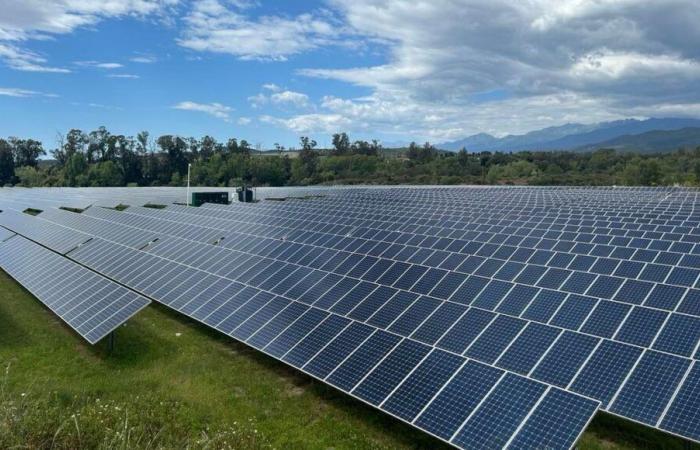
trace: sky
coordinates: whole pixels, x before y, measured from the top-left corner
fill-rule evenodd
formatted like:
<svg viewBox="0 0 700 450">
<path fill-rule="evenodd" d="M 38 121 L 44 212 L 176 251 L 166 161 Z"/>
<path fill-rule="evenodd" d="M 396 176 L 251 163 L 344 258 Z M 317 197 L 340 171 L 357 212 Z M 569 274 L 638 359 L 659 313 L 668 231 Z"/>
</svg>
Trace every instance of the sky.
<svg viewBox="0 0 700 450">
<path fill-rule="evenodd" d="M 346 131 L 352 139 L 380 139 L 385 145 L 415 141 L 446 142 L 482 132 L 500 136 L 569 123 L 590 123 L 634 117 L 700 117 L 700 0 L 325 0 L 315 1 L 193 0 L 0 0 L 0 136 L 34 137 L 52 149 L 59 135 L 74 127 L 89 131 L 103 125 L 114 133 L 132 135 L 147 129 L 154 136 L 165 134 L 245 139 L 262 148 L 297 145 L 299 136 L 310 135 L 323 146 L 329 146 L 332 133 Z"/>
</svg>

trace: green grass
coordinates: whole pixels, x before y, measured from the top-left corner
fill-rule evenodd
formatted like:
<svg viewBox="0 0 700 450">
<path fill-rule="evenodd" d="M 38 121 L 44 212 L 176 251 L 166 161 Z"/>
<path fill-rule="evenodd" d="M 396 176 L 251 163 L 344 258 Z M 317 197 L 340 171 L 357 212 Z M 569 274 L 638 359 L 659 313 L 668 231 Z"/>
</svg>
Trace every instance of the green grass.
<svg viewBox="0 0 700 450">
<path fill-rule="evenodd" d="M 25 290 L 0 271 L 0 448 L 252 448 L 371 449 L 448 448 L 445 444 L 235 341 L 157 305 L 148 307 L 117 332 L 115 351 L 109 353 L 105 342 L 91 348 Z M 581 440 L 580 449 L 683 448 L 684 442 L 668 435 L 609 416 L 599 414 Z"/>
</svg>

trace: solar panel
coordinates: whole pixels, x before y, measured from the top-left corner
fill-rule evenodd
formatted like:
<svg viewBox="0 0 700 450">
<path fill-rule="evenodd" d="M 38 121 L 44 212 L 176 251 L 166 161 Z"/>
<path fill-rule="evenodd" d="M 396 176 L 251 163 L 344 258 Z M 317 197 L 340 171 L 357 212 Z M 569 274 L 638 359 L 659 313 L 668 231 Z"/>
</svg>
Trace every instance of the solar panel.
<svg viewBox="0 0 700 450">
<path fill-rule="evenodd" d="M 570 447 L 598 408 L 696 440 L 691 422 L 683 414 L 692 414 L 697 392 L 692 367 L 699 354 L 700 289 L 696 287 L 700 264 L 695 256 L 696 235 L 700 235 L 700 218 L 693 210 L 698 196 L 690 190 L 542 188 L 345 189 L 315 200 L 193 207 L 171 206 L 162 210 L 134 207 L 122 212 L 93 207 L 81 215 L 52 209 L 44 219 L 93 237 L 68 256 L 181 312 L 292 365 L 442 439 L 459 446 Z"/>
<path fill-rule="evenodd" d="M 93 345 L 110 333 L 151 302 L 147 299 L 79 265 L 74 262 L 20 236 L 16 236 L 0 243 L 0 267 L 41 301 L 77 333 Z"/>
</svg>

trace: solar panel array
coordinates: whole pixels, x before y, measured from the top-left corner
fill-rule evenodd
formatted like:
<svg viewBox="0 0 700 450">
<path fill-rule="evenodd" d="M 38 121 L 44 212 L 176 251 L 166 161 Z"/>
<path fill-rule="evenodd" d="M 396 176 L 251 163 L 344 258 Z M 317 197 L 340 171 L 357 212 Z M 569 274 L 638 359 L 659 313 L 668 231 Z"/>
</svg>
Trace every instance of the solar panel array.
<svg viewBox="0 0 700 450">
<path fill-rule="evenodd" d="M 150 303 L 147 299 L 95 273 L 64 257 L 20 236 L 15 236 L 0 243 L 0 267 L 21 284 L 76 332 L 93 345 Z"/>
<path fill-rule="evenodd" d="M 186 315 L 250 345 L 435 436 L 460 447 L 569 448 L 599 409 L 700 442 L 700 214 L 696 211 L 697 191 L 684 189 L 558 188 L 394 188 L 382 189 L 331 190 L 324 198 L 194 208 L 172 205 L 162 211 L 134 206 L 122 212 L 92 206 L 82 214 L 47 208 L 40 220 L 89 238 L 66 256 Z"/>
</svg>

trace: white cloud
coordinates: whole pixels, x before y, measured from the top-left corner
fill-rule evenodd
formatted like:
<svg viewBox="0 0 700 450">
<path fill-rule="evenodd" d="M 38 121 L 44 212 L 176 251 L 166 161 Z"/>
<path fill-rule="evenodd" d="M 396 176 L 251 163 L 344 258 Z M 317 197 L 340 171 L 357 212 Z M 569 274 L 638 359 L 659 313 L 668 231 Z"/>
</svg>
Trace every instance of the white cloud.
<svg viewBox="0 0 700 450">
<path fill-rule="evenodd" d="M 273 92 L 278 92 L 282 89 L 279 86 L 273 83 L 267 83 L 262 85 L 262 88 Z"/>
<path fill-rule="evenodd" d="M 178 42 L 181 46 L 197 51 L 230 54 L 244 60 L 285 60 L 290 56 L 332 44 L 342 44 L 338 39 L 339 27 L 330 17 L 315 13 L 305 13 L 294 17 L 262 16 L 252 20 L 241 13 L 240 5 L 231 7 L 218 0 L 197 0 L 184 20 L 186 28 Z"/>
<path fill-rule="evenodd" d="M 67 73 L 71 71 L 67 69 L 59 67 L 54 67 L 46 64 L 47 60 L 38 54 L 21 48 L 13 44 L 3 43 L 0 39 L 0 59 L 5 61 L 10 68 L 21 71 L 32 72 L 59 73 Z"/>
<path fill-rule="evenodd" d="M 138 56 L 130 58 L 131 63 L 132 62 L 144 64 L 151 64 L 157 62 L 157 58 L 152 56 L 147 56 L 141 55 L 143 56 Z"/>
<path fill-rule="evenodd" d="M 111 78 L 130 79 L 139 79 L 140 77 L 139 75 L 131 74 L 108 74 L 107 77 Z"/>
<path fill-rule="evenodd" d="M 121 63 L 111 62 L 87 61 L 76 61 L 74 64 L 83 67 L 88 67 L 93 68 L 111 70 L 125 67 Z"/>
<path fill-rule="evenodd" d="M 220 103 L 198 103 L 190 101 L 183 101 L 172 107 L 175 109 L 202 112 L 225 121 L 230 121 L 230 114 L 233 110 L 233 108 L 224 105 Z"/>
<path fill-rule="evenodd" d="M 38 96 L 49 97 L 57 97 L 57 95 L 19 88 L 6 88 L 0 87 L 0 96 L 19 97 L 34 97 Z"/>
<path fill-rule="evenodd" d="M 252 119 L 248 117 L 239 117 L 237 120 L 237 124 L 243 126 L 250 125 L 248 124 L 252 123 Z"/>
<path fill-rule="evenodd" d="M 296 108 L 306 108 L 311 106 L 309 96 L 303 93 L 289 90 L 283 90 L 279 86 L 272 84 L 264 84 L 262 89 L 273 92 L 271 94 L 267 95 L 263 93 L 259 93 L 253 96 L 248 97 L 249 102 L 253 108 L 259 108 L 265 105 L 270 104 L 281 107 L 288 106 Z"/>
<path fill-rule="evenodd" d="M 27 40 L 48 39 L 56 35 L 69 33 L 78 28 L 93 25 L 107 18 L 123 17 L 127 16 L 142 17 L 157 14 L 163 17 L 177 4 L 179 0 L 1 0 L 0 7 L 2 11 L 0 15 L 0 58 L 12 69 L 24 71 L 66 73 L 70 70 L 50 65 L 44 57 L 28 50 L 24 47 Z"/>
<path fill-rule="evenodd" d="M 405 139 L 449 139 L 483 131 L 499 134 L 524 131 L 569 122 L 591 122 L 632 116 L 693 115 L 700 103 L 700 91 L 696 86 L 700 76 L 700 27 L 696 26 L 700 13 L 700 2 L 693 0 L 533 0 L 526 2 L 503 0 L 435 0 L 428 2 L 401 0 L 357 0 L 350 2 L 330 0 L 355 38 L 361 36 L 366 44 L 388 58 L 381 64 L 346 68 L 309 68 L 300 71 L 301 75 L 342 81 L 369 89 L 370 94 L 360 99 L 329 97 L 321 102 L 319 111 L 312 117 L 320 122 L 315 126 L 307 113 L 267 121 L 293 130 L 305 127 L 323 129 L 333 123 L 370 134 L 390 134 Z"/>
</svg>

